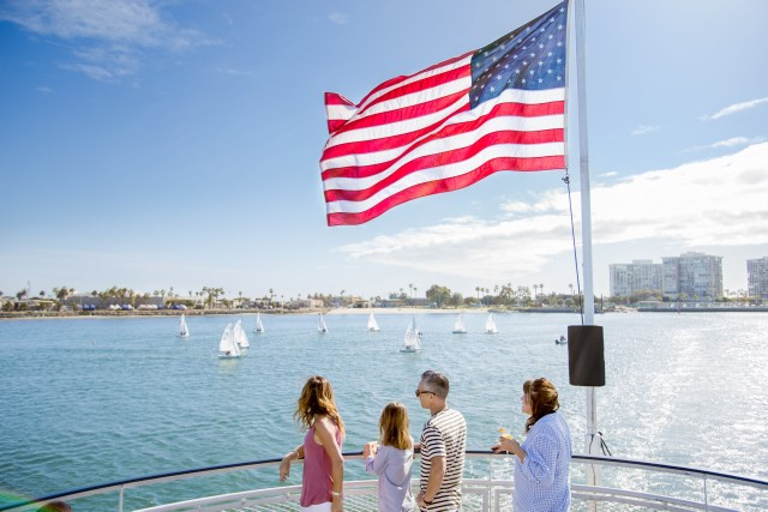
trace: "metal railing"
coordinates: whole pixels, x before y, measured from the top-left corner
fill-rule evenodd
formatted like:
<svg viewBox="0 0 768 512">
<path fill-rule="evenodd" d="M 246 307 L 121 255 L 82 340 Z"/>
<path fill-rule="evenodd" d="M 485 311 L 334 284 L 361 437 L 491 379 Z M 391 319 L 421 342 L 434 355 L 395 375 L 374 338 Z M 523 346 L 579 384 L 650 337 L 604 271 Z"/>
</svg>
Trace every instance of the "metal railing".
<svg viewBox="0 0 768 512">
<path fill-rule="evenodd" d="M 572 510 L 652 510 L 725 512 L 768 509 L 768 481 L 688 467 L 614 458 L 574 455 L 572 461 Z M 275 482 L 280 458 L 258 461 L 223 465 L 142 477 L 43 496 L 37 499 L 0 507 L 0 512 L 19 512 L 35 510 L 43 503 L 59 499 L 71 502 L 94 496 L 116 494 L 116 503 L 108 508 L 101 505 L 97 508 L 74 508 L 79 511 L 102 512 L 106 510 L 145 512 L 223 512 L 298 511 L 301 485 L 292 485 L 235 491 L 192 498 L 147 506 L 147 501 L 158 501 L 157 497 L 147 499 L 137 508 L 126 508 L 126 491 L 135 490 L 136 494 L 155 486 L 193 479 L 207 478 L 244 472 L 269 470 L 267 481 Z M 463 484 L 463 511 L 497 512 L 511 510 L 510 499 L 514 492 L 512 456 L 482 451 L 467 451 Z M 344 482 L 345 512 L 375 511 L 377 507 L 377 480 L 366 478 L 358 480 L 351 479 Z M 601 477 L 596 486 L 586 485 L 586 472 L 598 466 Z M 362 461 L 362 452 L 344 453 L 345 461 Z M 360 468 L 347 464 L 345 471 L 347 475 L 364 475 Z M 418 470 L 414 469 L 413 485 L 418 486 Z M 221 483 L 221 488 L 232 488 L 231 483 Z M 201 493 L 196 483 L 193 490 Z M 174 495 L 166 492 L 163 497 Z"/>
</svg>

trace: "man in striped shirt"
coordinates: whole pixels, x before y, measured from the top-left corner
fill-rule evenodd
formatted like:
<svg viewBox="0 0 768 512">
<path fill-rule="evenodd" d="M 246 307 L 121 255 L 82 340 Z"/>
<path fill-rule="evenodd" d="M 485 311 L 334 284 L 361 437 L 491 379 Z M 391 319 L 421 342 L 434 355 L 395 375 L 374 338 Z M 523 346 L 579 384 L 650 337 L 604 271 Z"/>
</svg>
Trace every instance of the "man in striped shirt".
<svg viewBox="0 0 768 512">
<path fill-rule="evenodd" d="M 422 511 L 431 512 L 457 512 L 461 505 L 461 488 L 466 446 L 466 421 L 461 413 L 448 407 L 446 402 L 449 390 L 449 382 L 446 376 L 438 372 L 429 370 L 423 373 L 416 393 L 422 408 L 429 409 L 432 415 L 423 428 L 419 444 L 421 456 L 420 492 L 417 498 L 417 504 Z"/>
</svg>

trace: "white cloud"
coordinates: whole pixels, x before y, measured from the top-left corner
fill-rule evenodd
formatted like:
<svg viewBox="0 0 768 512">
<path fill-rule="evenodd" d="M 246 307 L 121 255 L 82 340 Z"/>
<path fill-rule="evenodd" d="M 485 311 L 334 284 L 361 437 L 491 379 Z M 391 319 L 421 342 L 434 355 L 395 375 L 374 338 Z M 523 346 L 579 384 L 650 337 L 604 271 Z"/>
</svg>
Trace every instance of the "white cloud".
<svg viewBox="0 0 768 512">
<path fill-rule="evenodd" d="M 618 175 L 618 173 L 614 171 L 613 171 L 609 172 L 603 173 L 597 176 L 603 178 L 614 177 Z"/>
<path fill-rule="evenodd" d="M 723 157 L 681 165 L 677 168 L 645 172 L 609 185 L 597 186 L 592 189 L 593 241 L 594 245 L 646 242 L 659 246 L 671 242 L 682 251 L 703 246 L 743 246 L 768 243 L 768 200 L 768 143 L 760 143 Z M 571 250 L 571 242 L 567 194 L 560 189 L 548 191 L 532 202 L 516 201 L 500 205 L 504 215 L 490 220 L 468 217 L 449 219 L 440 224 L 406 231 L 340 247 L 340 251 L 351 258 L 379 264 L 492 281 L 515 279 L 541 271 L 554 257 Z M 573 194 L 578 237 L 580 232 L 579 191 Z"/>
<path fill-rule="evenodd" d="M 53 93 L 53 89 L 50 88 L 45 86 L 39 86 L 35 89 L 39 92 L 49 94 L 49 93 Z"/>
<path fill-rule="evenodd" d="M 327 16 L 332 22 L 340 25 L 347 24 L 350 18 L 348 14 L 343 13 L 339 12 L 335 12 Z"/>
<path fill-rule="evenodd" d="M 632 131 L 631 135 L 644 135 L 658 130 L 660 128 L 657 126 L 645 125 L 641 125 Z"/>
<path fill-rule="evenodd" d="M 10 0 L 0 10 L 0 20 L 13 22 L 38 35 L 72 41 L 80 47 L 73 52 L 78 61 L 61 67 L 81 72 L 95 79 L 105 81 L 115 81 L 122 77 L 136 73 L 140 67 L 139 53 L 146 49 L 156 49 L 180 52 L 212 42 L 199 31 L 178 27 L 172 20 L 164 19 L 157 3 L 150 0 Z"/>
<path fill-rule="evenodd" d="M 729 148 L 762 142 L 764 139 L 761 137 L 750 139 L 746 137 L 739 136 L 715 142 L 708 145 L 696 146 L 683 150 L 683 152 L 688 152 L 699 151 L 708 149 Z"/>
<path fill-rule="evenodd" d="M 738 112 L 751 109 L 768 102 L 768 97 L 765 97 L 745 102 L 737 103 L 724 108 L 710 116 L 705 116 L 700 119 L 704 120 L 715 120 Z"/>
</svg>

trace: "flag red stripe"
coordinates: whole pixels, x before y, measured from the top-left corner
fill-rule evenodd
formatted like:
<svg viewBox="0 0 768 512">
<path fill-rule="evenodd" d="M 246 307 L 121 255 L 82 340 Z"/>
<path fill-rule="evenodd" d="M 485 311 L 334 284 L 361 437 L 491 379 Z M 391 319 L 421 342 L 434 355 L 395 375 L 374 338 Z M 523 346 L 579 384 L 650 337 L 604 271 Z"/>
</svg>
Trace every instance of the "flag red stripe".
<svg viewBox="0 0 768 512">
<path fill-rule="evenodd" d="M 336 93 L 326 92 L 325 94 L 324 92 L 325 102 L 326 105 L 335 105 L 354 106 L 354 103 L 346 98 L 342 95 Z"/>
<path fill-rule="evenodd" d="M 499 144 L 536 144 L 552 142 L 564 142 L 564 129 L 559 129 L 536 132 L 516 132 L 508 131 L 491 133 L 479 138 L 471 145 L 467 147 L 421 157 L 407 163 L 395 172 L 365 189 L 359 190 L 337 189 L 330 189 L 325 191 L 325 198 L 327 202 L 340 200 L 357 201 L 365 200 L 408 175 L 418 171 L 458 163 L 471 158 L 487 147 Z M 560 167 L 540 167 L 547 157 L 513 157 L 520 167 L 512 169 L 524 171 L 556 169 Z"/>
<path fill-rule="evenodd" d="M 333 168 L 323 171 L 321 175 L 323 180 L 334 177 L 368 177 L 382 171 L 417 148 L 429 142 L 477 130 L 486 122 L 496 117 L 503 116 L 534 117 L 563 114 L 565 109 L 563 101 L 532 105 L 517 103 L 502 103 L 495 106 L 487 114 L 472 121 L 447 125 L 432 135 L 414 143 L 418 139 L 431 132 L 444 121 L 440 121 L 419 131 L 380 139 L 342 144 L 328 148 L 323 153 L 321 161 L 336 157 L 359 154 L 375 151 L 403 147 L 404 151 L 395 159 L 375 165 L 337 168 Z M 462 111 L 469 111 L 469 104 Z M 406 148 L 407 144 L 413 144 Z"/>
<path fill-rule="evenodd" d="M 372 108 L 384 102 L 397 99 L 404 96 L 430 90 L 471 76 L 471 67 L 467 65 L 456 69 L 450 69 L 442 73 L 420 79 L 393 89 L 385 93 L 371 102 L 370 104 L 366 105 L 358 112 L 360 116 Z M 459 91 L 455 94 L 464 94 L 470 89 L 466 86 L 462 91 Z M 414 106 L 425 105 L 425 110 L 422 116 L 432 109 L 426 107 L 426 103 Z M 467 80 L 467 86 L 472 81 Z"/>
<path fill-rule="evenodd" d="M 392 78 L 378 85 L 363 98 L 357 105 L 359 107 L 367 108 L 367 103 L 371 97 L 384 90 L 396 84 L 425 73 L 427 73 L 444 66 L 448 66 L 469 56 L 475 52 L 468 52 L 460 56 L 449 59 L 429 67 L 416 73 L 409 75 L 404 75 Z"/>
<path fill-rule="evenodd" d="M 367 222 L 379 216 L 393 207 L 408 201 L 430 195 L 458 190 L 471 185 L 487 177 L 496 172 L 512 169 L 521 169 L 522 164 L 531 160 L 539 160 L 543 161 L 537 166 L 541 169 L 558 169 L 564 167 L 564 156 L 533 158 L 512 158 L 508 157 L 498 158 L 486 162 L 473 171 L 457 177 L 438 180 L 414 186 L 391 196 L 370 209 L 359 213 L 331 213 L 327 215 L 328 225 L 355 225 Z"/>
</svg>

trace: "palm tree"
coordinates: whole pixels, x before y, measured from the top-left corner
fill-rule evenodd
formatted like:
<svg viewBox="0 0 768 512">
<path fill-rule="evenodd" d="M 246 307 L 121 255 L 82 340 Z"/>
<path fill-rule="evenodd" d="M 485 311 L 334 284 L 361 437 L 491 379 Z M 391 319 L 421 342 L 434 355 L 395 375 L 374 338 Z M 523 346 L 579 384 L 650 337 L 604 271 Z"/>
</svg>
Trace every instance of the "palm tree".
<svg viewBox="0 0 768 512">
<path fill-rule="evenodd" d="M 569 284 L 570 294 L 573 295 L 573 291 L 574 287 L 573 284 Z"/>
<path fill-rule="evenodd" d="M 410 283 L 408 285 L 410 292 L 410 296 L 413 297 L 413 285 L 414 284 Z"/>
<path fill-rule="evenodd" d="M 543 294 L 544 292 L 544 286 L 543 284 L 539 284 L 540 293 Z"/>
</svg>

